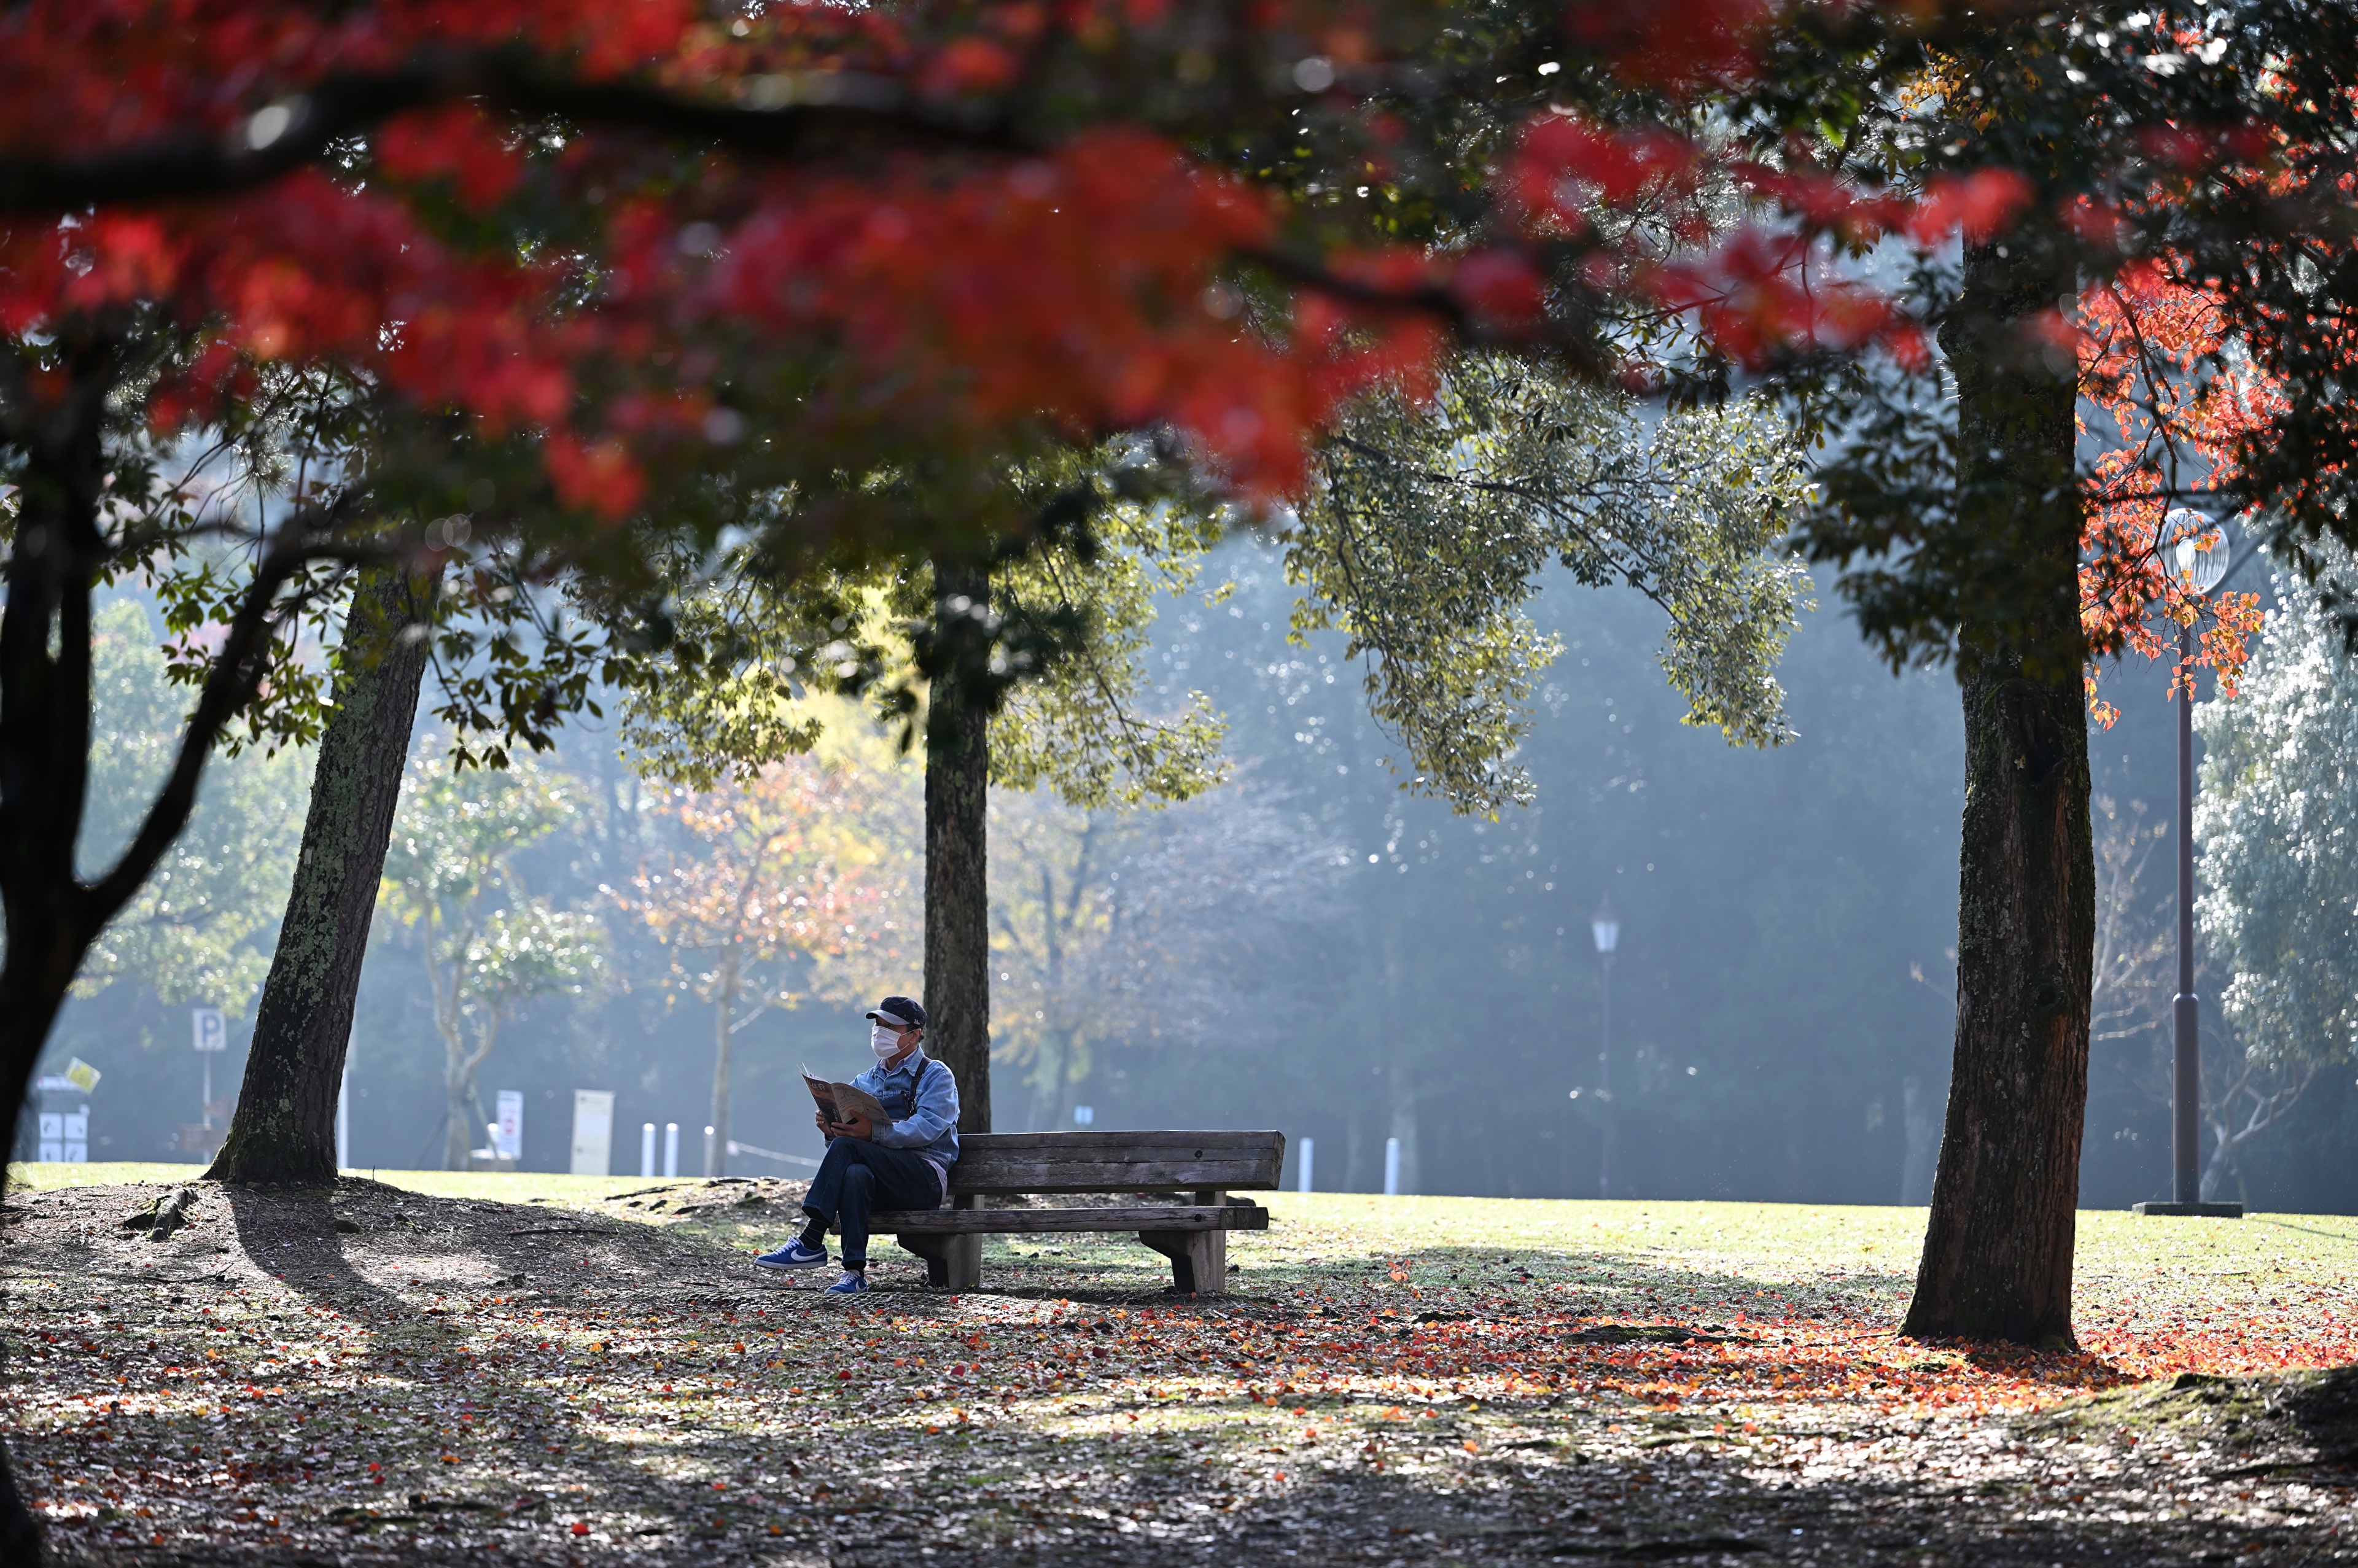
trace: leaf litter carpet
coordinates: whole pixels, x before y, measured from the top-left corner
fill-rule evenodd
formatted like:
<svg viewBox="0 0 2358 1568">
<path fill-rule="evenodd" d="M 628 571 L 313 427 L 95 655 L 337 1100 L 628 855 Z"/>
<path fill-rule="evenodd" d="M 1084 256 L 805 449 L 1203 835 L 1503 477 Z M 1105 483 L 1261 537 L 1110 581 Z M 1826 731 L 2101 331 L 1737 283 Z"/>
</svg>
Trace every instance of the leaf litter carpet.
<svg viewBox="0 0 2358 1568">
<path fill-rule="evenodd" d="M 12 1192 L 4 1217 L 9 1448 L 56 1560 L 70 1563 L 468 1563 L 1372 1564 L 1634 1562 L 1980 1564 L 2358 1562 L 2358 1374 L 2308 1370 L 2358 1363 L 2358 1221 L 2287 1217 L 2218 1223 L 2082 1216 L 2077 1351 L 2032 1353 L 1897 1338 L 1922 1211 L 1753 1205 L 1558 1203 L 1275 1195 L 1275 1228 L 1233 1239 L 1229 1296 L 1172 1296 L 1162 1260 L 1122 1237 L 993 1240 L 979 1293 L 926 1291 L 920 1264 L 880 1242 L 866 1298 L 833 1298 L 751 1269 L 751 1252 L 786 1235 L 800 1188 L 770 1181 L 625 1183 L 519 1204 L 344 1180 L 331 1192 L 137 1184 Z"/>
</svg>

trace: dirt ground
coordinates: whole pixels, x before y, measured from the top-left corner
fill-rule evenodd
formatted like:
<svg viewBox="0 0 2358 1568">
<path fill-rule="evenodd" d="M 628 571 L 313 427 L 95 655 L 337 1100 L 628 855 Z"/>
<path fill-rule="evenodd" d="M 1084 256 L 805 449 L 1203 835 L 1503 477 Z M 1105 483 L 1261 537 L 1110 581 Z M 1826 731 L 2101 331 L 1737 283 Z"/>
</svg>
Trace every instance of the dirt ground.
<svg viewBox="0 0 2358 1568">
<path fill-rule="evenodd" d="M 15 1191 L 0 1217 L 9 1450 L 59 1562 L 100 1563 L 699 1563 L 1514 1564 L 1595 1561 L 1996 1564 L 2358 1563 L 2358 1371 L 2135 1379 L 2128 1354 L 2034 1357 L 1896 1340 L 1891 1276 L 1844 1266 L 1778 1283 L 1698 1270 L 1657 1240 L 1604 1256 L 1569 1235 L 1414 1246 L 1336 1217 L 1245 1248 L 1228 1296 L 1174 1297 L 1162 1260 L 1121 1237 L 993 1243 L 979 1293 L 927 1292 L 920 1265 L 880 1245 L 871 1295 L 838 1299 L 751 1269 L 750 1252 L 785 1235 L 799 1188 L 774 1181 L 672 1182 L 611 1198 L 525 1204 L 445 1198 L 351 1179 L 328 1191 L 233 1190 L 203 1184 Z M 2259 1278 L 2256 1297 L 2346 1331 L 2348 1300 Z M 2134 1287 L 2106 1310 L 2141 1310 Z"/>
</svg>

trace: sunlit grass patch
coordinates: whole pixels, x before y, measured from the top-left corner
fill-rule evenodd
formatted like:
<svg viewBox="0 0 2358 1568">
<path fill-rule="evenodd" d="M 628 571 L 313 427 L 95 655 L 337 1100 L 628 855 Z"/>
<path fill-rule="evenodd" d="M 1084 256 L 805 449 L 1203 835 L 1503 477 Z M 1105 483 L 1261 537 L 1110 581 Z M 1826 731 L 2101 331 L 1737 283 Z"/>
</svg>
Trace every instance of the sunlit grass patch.
<svg viewBox="0 0 2358 1568">
<path fill-rule="evenodd" d="M 200 1178 L 206 1167 L 199 1163 L 111 1162 L 14 1162 L 7 1167 L 7 1184 L 13 1189 L 50 1190 L 63 1187 L 189 1182 Z"/>
<path fill-rule="evenodd" d="M 449 1172 L 358 1168 L 341 1172 L 342 1176 L 372 1179 L 397 1188 L 438 1196 L 513 1203 L 595 1201 L 650 1186 L 702 1184 L 695 1179 L 680 1178 L 672 1182 L 620 1176 L 578 1176 L 565 1173 Z M 200 1179 L 206 1167 L 199 1163 L 97 1162 L 74 1163 L 18 1162 L 8 1165 L 9 1185 L 28 1190 L 51 1190 L 63 1187 L 185 1183 Z"/>
</svg>

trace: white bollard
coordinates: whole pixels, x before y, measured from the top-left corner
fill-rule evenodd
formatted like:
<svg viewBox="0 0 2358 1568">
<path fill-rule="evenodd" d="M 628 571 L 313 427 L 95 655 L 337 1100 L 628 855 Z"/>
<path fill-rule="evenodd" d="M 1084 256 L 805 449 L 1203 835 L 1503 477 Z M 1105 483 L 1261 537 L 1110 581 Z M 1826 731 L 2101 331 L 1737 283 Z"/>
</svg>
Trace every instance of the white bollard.
<svg viewBox="0 0 2358 1568">
<path fill-rule="evenodd" d="M 679 1128 L 677 1123 L 665 1123 L 664 1171 L 663 1175 L 666 1178 L 676 1178 L 678 1172 L 678 1159 Z"/>
<path fill-rule="evenodd" d="M 1384 1195 L 1397 1195 L 1399 1190 L 1400 1159 L 1401 1145 L 1398 1137 L 1387 1139 L 1385 1160 Z"/>
<path fill-rule="evenodd" d="M 1303 1193 L 1314 1192 L 1314 1139 L 1305 1137 L 1301 1141 L 1299 1153 L 1298 1191 Z"/>
<path fill-rule="evenodd" d="M 655 1123 L 643 1123 L 642 1142 L 641 1178 L 651 1179 L 655 1175 L 655 1150 L 656 1130 Z"/>
</svg>

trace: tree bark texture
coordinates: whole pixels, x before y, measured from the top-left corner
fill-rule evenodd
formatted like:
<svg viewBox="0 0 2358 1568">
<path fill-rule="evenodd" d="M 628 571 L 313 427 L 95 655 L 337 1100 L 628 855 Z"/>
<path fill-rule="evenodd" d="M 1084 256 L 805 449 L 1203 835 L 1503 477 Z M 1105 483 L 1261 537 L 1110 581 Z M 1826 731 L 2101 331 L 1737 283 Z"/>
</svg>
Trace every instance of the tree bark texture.
<svg viewBox="0 0 2358 1568">
<path fill-rule="evenodd" d="M 112 367 L 93 362 L 47 407 L 22 385 L 9 388 L 21 427 L 9 434 L 26 449 L 27 463 L 0 615 L 0 901 L 5 901 L 5 954 L 0 968 L 0 1074 L 9 1128 L 14 1130 L 32 1072 L 88 947 L 113 912 L 80 877 L 76 855 L 84 818 L 92 727 L 91 601 L 104 552 L 97 517 L 103 470 L 102 415 Z"/>
<path fill-rule="evenodd" d="M 2087 1084 L 2094 910 L 2088 749 L 2076 573 L 2082 514 L 2073 472 L 2076 367 L 2016 328 L 2071 285 L 2020 242 L 2016 258 L 1990 246 L 1970 249 L 1962 311 L 1942 332 L 1958 381 L 1960 524 L 2006 563 L 2017 589 L 1986 602 L 2013 604 L 2006 622 L 1965 627 L 1958 653 L 1967 751 L 1959 908 L 1958 1010 L 1950 1093 L 1922 1260 L 1903 1333 L 2069 1346 L 2076 1200 Z"/>
<path fill-rule="evenodd" d="M 927 714 L 925 779 L 925 939 L 924 974 L 927 1052 L 952 1068 L 960 1096 L 960 1131 L 990 1131 L 989 921 L 987 830 L 989 749 L 987 714 L 963 692 L 954 676 L 936 681 Z M 960 595 L 978 607 L 988 602 L 989 580 L 984 571 L 937 568 L 937 591 L 944 600 Z"/>
<path fill-rule="evenodd" d="M 85 810 L 92 718 L 91 658 L 92 598 L 104 556 L 98 513 L 104 469 L 102 414 L 114 374 L 113 353 L 103 346 L 71 362 L 74 374 L 60 395 L 39 397 L 18 373 L 6 390 L 11 439 L 27 456 L 0 610 L 0 906 L 5 906 L 5 953 L 0 963 L 0 1098 L 12 1138 L 34 1069 L 87 948 L 130 892 L 114 895 L 81 881 L 75 860 Z M 5 1453 L 0 1451 L 0 1561 L 37 1564 L 42 1558 L 41 1532 L 15 1486 Z"/>
<path fill-rule="evenodd" d="M 240 1182 L 326 1182 L 336 1174 L 335 1111 L 361 977 L 428 652 L 421 587 L 395 568 L 362 574 L 346 633 L 345 657 L 322 738 L 296 876 L 260 1003 L 242 1088 L 227 1138 L 208 1174 L 213 1179 Z"/>
</svg>

